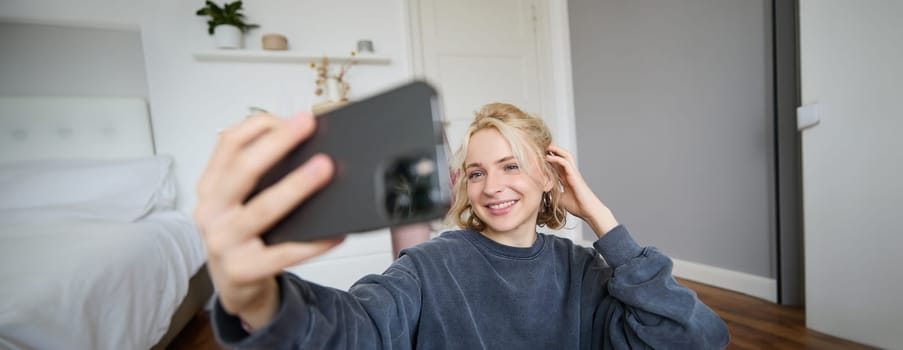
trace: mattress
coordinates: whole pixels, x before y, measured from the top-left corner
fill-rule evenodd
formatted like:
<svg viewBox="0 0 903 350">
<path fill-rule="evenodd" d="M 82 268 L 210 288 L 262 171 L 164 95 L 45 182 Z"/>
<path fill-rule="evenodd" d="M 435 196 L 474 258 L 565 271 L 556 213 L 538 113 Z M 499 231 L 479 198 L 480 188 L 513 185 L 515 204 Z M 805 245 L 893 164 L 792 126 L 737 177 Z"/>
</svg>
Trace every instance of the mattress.
<svg viewBox="0 0 903 350">
<path fill-rule="evenodd" d="M 172 315 L 187 292 L 189 279 L 201 266 L 205 259 L 202 240 L 190 219 L 183 213 L 176 211 L 153 212 L 136 222 L 74 219 L 0 225 L 0 344 L 0 348 L 19 349 L 147 349 L 157 343 L 166 331 Z"/>
</svg>

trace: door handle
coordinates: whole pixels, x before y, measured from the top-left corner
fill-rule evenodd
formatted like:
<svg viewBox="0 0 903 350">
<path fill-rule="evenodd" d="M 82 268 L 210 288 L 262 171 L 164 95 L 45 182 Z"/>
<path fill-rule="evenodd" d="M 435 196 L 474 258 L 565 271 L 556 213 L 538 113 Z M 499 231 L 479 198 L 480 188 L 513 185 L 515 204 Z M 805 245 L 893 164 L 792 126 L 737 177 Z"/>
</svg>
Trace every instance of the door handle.
<svg viewBox="0 0 903 350">
<path fill-rule="evenodd" d="M 820 105 L 817 101 L 814 103 L 808 104 L 801 106 L 797 108 L 797 125 L 798 131 L 802 131 L 809 128 L 813 127 L 819 124 L 821 116 Z"/>
</svg>

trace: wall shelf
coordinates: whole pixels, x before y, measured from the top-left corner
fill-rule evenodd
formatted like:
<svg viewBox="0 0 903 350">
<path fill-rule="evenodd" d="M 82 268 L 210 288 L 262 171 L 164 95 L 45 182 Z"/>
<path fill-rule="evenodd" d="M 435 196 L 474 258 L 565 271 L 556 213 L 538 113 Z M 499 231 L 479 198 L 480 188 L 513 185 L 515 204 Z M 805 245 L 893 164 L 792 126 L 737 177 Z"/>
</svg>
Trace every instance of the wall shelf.
<svg viewBox="0 0 903 350">
<path fill-rule="evenodd" d="M 273 63 L 302 63 L 307 64 L 313 61 L 318 61 L 325 55 L 306 52 L 290 51 L 236 50 L 209 50 L 192 54 L 197 61 L 208 62 L 250 62 Z M 390 63 L 390 59 L 386 56 L 367 54 L 359 54 L 353 58 L 358 64 L 365 64 L 384 65 Z M 343 63 L 352 59 L 351 55 L 326 55 L 329 59 L 331 63 Z"/>
</svg>

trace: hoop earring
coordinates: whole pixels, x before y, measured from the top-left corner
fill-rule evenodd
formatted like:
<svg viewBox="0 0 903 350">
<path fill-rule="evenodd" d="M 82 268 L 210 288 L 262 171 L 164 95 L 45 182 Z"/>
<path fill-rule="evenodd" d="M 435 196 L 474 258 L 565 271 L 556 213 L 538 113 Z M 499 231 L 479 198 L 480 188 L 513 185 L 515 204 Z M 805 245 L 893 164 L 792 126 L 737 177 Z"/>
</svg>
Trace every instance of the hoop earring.
<svg viewBox="0 0 903 350">
<path fill-rule="evenodd" d="M 544 192 L 542 196 L 541 203 L 542 209 L 543 211 L 547 211 L 551 209 L 551 196 L 550 192 Z"/>
</svg>

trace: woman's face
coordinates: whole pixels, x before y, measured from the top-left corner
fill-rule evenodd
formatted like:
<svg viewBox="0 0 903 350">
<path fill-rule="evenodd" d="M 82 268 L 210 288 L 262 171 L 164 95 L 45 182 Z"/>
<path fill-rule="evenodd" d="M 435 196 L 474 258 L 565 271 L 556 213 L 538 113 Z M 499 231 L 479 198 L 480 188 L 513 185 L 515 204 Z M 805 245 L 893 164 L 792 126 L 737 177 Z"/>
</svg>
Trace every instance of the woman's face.
<svg viewBox="0 0 903 350">
<path fill-rule="evenodd" d="M 466 183 L 468 199 L 476 216 L 494 233 L 505 233 L 526 231 L 535 232 L 536 221 L 544 186 L 551 187 L 550 181 L 544 180 L 535 164 L 530 164 L 531 174 L 517 161 L 506 139 L 496 129 L 490 128 L 476 132 L 471 136 L 465 160 L 465 170 L 463 179 Z"/>
</svg>

